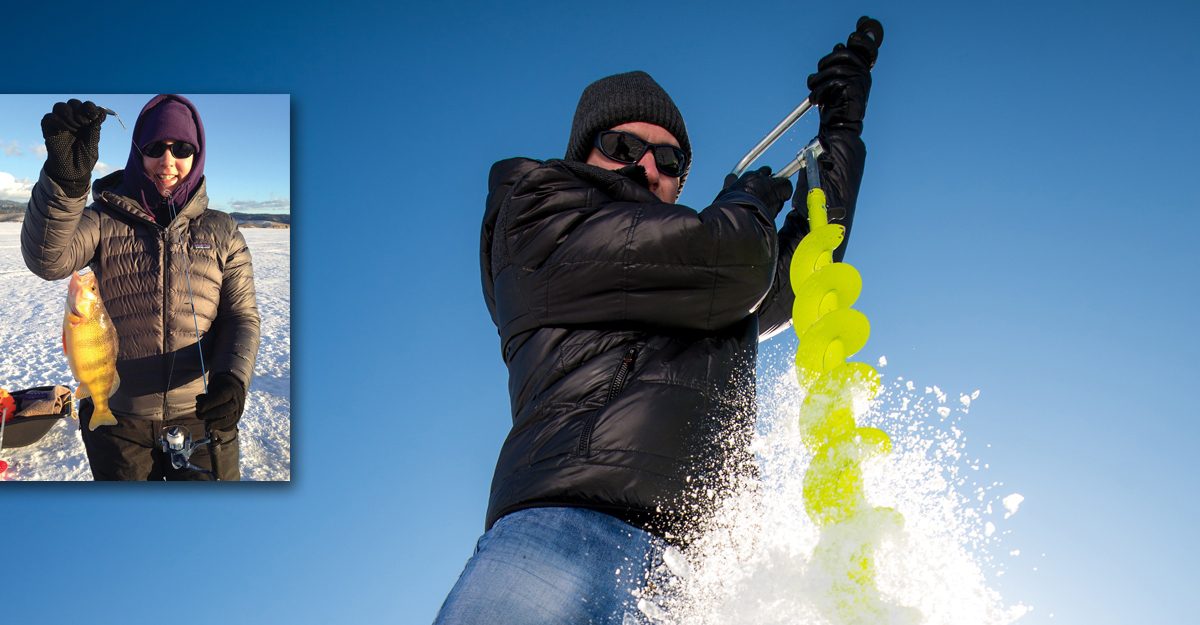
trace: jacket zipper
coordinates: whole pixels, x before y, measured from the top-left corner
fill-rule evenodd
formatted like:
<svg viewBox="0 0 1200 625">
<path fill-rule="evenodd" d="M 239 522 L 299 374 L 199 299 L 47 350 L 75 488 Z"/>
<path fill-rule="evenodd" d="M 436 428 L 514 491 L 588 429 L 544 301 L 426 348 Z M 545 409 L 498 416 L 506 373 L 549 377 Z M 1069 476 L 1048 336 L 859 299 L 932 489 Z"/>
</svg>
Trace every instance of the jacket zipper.
<svg viewBox="0 0 1200 625">
<path fill-rule="evenodd" d="M 168 324 L 168 317 L 169 311 L 167 277 L 170 261 L 169 240 L 170 234 L 168 228 L 163 226 L 155 220 L 147 218 L 142 212 L 130 208 L 121 201 L 109 196 L 109 191 L 104 191 L 101 196 L 109 206 L 117 208 L 159 229 L 160 241 L 160 265 L 161 271 L 160 290 L 162 297 L 163 308 L 162 313 L 163 330 L 162 353 L 167 355 L 170 334 Z M 168 412 L 168 397 L 173 369 L 168 371 L 166 389 L 163 393 L 161 419 L 166 420 Z"/>
<path fill-rule="evenodd" d="M 170 255 L 169 248 L 169 232 L 164 228 L 160 234 L 161 254 L 161 277 L 162 311 L 163 345 L 162 353 L 165 355 L 169 353 L 168 348 L 170 333 L 168 322 L 168 293 L 167 276 L 169 272 Z M 163 393 L 162 409 L 162 418 L 165 422 L 168 417 L 168 398 L 171 382 L 170 377 L 173 373 L 173 363 L 172 363 L 166 388 Z"/>
<path fill-rule="evenodd" d="M 577 450 L 577 456 L 587 456 L 590 452 L 591 437 L 601 409 L 611 403 L 621 391 L 627 380 L 628 375 L 636 359 L 638 351 L 636 347 L 629 347 L 623 357 L 621 362 L 615 372 L 611 382 L 608 393 L 602 406 L 591 415 L 584 424 Z"/>
</svg>

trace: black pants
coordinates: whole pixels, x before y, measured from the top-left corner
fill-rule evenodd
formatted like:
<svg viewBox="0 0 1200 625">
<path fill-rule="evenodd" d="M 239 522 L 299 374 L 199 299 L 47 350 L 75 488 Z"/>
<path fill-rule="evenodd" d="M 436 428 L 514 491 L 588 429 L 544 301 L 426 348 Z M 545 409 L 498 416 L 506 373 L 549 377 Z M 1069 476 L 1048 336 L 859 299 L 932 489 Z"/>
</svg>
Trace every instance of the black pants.
<svg viewBox="0 0 1200 625">
<path fill-rule="evenodd" d="M 103 426 L 92 432 L 88 426 L 94 407 L 90 399 L 81 400 L 79 410 L 80 430 L 94 479 L 98 481 L 117 480 L 151 481 L 213 480 L 210 474 L 190 469 L 174 469 L 169 456 L 162 449 L 160 441 L 164 427 L 179 425 L 188 429 L 194 442 L 205 438 L 204 422 L 194 418 L 175 419 L 168 422 L 118 418 L 117 425 Z M 237 428 L 229 431 L 214 431 L 217 466 L 221 481 L 236 481 L 240 479 Z M 206 470 L 212 471 L 212 459 L 208 445 L 201 445 L 190 458 L 191 463 Z"/>
</svg>

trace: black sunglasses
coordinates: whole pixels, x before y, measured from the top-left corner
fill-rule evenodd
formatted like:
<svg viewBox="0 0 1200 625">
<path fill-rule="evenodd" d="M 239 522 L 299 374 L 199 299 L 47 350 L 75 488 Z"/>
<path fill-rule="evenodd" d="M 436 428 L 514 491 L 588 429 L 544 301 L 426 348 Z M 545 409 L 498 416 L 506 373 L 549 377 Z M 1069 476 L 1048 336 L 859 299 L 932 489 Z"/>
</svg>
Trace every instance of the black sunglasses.
<svg viewBox="0 0 1200 625">
<path fill-rule="evenodd" d="M 613 130 L 599 132 L 594 145 L 606 156 L 615 161 L 628 164 L 637 164 L 648 150 L 653 150 L 655 163 L 659 172 L 670 177 L 680 177 L 686 169 L 687 158 L 684 152 L 678 147 L 667 144 L 652 144 L 631 133 Z"/>
<path fill-rule="evenodd" d="M 142 154 L 150 158 L 159 158 L 169 149 L 171 153 L 175 158 L 180 159 L 188 158 L 196 153 L 196 148 L 192 144 L 184 142 L 176 142 L 169 145 L 162 141 L 158 141 L 150 144 L 140 151 Z"/>
</svg>

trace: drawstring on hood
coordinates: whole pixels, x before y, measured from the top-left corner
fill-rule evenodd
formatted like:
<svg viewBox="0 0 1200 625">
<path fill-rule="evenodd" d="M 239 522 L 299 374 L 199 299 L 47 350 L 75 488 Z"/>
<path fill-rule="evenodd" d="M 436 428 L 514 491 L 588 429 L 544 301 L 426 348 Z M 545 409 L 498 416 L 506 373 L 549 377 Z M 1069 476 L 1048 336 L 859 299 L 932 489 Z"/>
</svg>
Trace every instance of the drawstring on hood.
<svg viewBox="0 0 1200 625">
<path fill-rule="evenodd" d="M 151 99 L 141 111 L 134 128 L 130 151 L 121 184 L 117 192 L 138 202 L 146 212 L 164 226 L 172 219 L 173 213 L 189 201 L 202 180 L 206 151 L 204 128 L 195 106 L 184 97 L 171 94 L 161 94 Z M 144 169 L 142 149 L 151 144 L 165 140 L 181 141 L 193 144 L 197 150 L 193 158 L 190 172 L 175 188 L 169 198 L 164 198 L 159 191 L 153 175 Z"/>
</svg>

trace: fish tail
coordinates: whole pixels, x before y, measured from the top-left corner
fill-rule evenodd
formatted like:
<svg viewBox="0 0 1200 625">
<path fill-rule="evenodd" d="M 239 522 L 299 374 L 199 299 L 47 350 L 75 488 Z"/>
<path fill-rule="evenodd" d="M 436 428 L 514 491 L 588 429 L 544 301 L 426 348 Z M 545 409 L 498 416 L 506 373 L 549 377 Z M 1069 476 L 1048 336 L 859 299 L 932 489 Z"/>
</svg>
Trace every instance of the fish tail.
<svg viewBox="0 0 1200 625">
<path fill-rule="evenodd" d="M 94 411 L 89 420 L 89 430 L 94 431 L 100 426 L 117 425 L 117 420 L 112 413 L 110 408 L 106 405 L 96 405 Z"/>
</svg>

